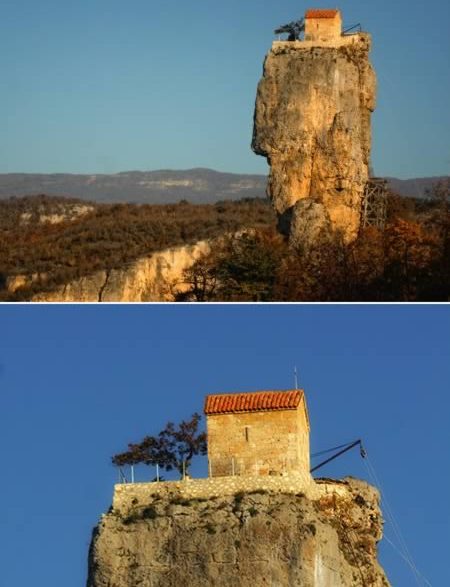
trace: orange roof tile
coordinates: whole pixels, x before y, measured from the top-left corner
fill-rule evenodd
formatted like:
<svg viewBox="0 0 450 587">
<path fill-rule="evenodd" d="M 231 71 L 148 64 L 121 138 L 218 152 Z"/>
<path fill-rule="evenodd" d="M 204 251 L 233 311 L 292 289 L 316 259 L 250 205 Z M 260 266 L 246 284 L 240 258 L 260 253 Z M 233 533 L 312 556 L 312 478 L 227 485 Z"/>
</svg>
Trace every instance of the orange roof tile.
<svg viewBox="0 0 450 587">
<path fill-rule="evenodd" d="M 308 20 L 308 18 L 335 18 L 339 12 L 339 10 L 335 9 L 308 9 L 305 16 Z"/>
<path fill-rule="evenodd" d="M 303 396 L 303 390 L 291 390 L 287 391 L 264 391 L 245 393 L 222 394 L 216 395 L 208 395 L 205 400 L 204 410 L 205 414 L 220 414 L 242 412 L 284 410 L 291 410 L 297 408 Z"/>
</svg>

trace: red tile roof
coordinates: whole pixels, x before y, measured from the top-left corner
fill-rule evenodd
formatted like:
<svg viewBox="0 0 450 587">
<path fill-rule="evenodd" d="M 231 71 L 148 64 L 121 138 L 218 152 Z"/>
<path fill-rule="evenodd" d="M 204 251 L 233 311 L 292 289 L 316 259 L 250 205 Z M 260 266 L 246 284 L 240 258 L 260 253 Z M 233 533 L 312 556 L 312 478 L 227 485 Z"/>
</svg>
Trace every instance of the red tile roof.
<svg viewBox="0 0 450 587">
<path fill-rule="evenodd" d="M 339 12 L 339 10 L 335 9 L 308 9 L 305 16 L 308 20 L 308 18 L 335 18 Z"/>
<path fill-rule="evenodd" d="M 258 392 L 208 395 L 205 400 L 204 410 L 205 414 L 221 414 L 241 412 L 284 410 L 292 410 L 297 408 L 303 396 L 303 390 L 291 390 L 287 391 L 262 391 Z"/>
</svg>

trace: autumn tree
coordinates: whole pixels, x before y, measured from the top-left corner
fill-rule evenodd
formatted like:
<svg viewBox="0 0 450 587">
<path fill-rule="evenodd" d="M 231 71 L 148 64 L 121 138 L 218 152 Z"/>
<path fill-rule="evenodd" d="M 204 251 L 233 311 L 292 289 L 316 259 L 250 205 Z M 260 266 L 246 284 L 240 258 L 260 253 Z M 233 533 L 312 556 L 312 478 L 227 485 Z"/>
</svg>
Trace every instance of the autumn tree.
<svg viewBox="0 0 450 587">
<path fill-rule="evenodd" d="M 426 191 L 426 195 L 434 203 L 437 210 L 440 223 L 448 230 L 450 207 L 450 178 L 445 178 L 433 184 L 432 188 Z"/>
<path fill-rule="evenodd" d="M 199 259 L 190 267 L 184 270 L 183 275 L 182 290 L 178 288 L 174 293 L 174 299 L 179 302 L 186 301 L 206 302 L 214 299 L 217 283 L 216 258 L 209 255 Z"/>
<path fill-rule="evenodd" d="M 182 475 L 188 471 L 194 456 L 199 455 L 205 455 L 207 450 L 206 433 L 198 431 L 201 417 L 198 413 L 194 413 L 189 420 L 183 421 L 178 424 L 168 422 L 163 430 L 156 436 L 147 436 L 139 443 L 129 443 L 128 450 L 112 457 L 112 463 L 117 466 L 141 464 L 156 465 L 168 471 L 175 469 Z"/>
<path fill-rule="evenodd" d="M 389 215 L 384 230 L 370 226 L 361 229 L 357 239 L 346 245 L 338 235 L 326 242 L 318 242 L 307 251 L 291 246 L 272 228 L 255 228 L 222 240 L 212 253 L 185 272 L 185 281 L 188 287 L 180 299 L 202 301 L 216 300 L 223 301 L 441 301 L 450 299 L 450 182 L 442 181 L 434 186 L 429 199 L 420 203 L 410 198 L 389 204 Z"/>
<path fill-rule="evenodd" d="M 216 274 L 217 280 L 216 299 L 227 301 L 269 301 L 273 299 L 273 289 L 275 284 L 277 269 L 281 262 L 282 257 L 286 254 L 286 244 L 282 236 L 277 233 L 274 228 L 248 231 L 236 236 L 231 237 L 225 241 L 221 251 L 216 253 Z"/>
<path fill-rule="evenodd" d="M 437 235 L 439 247 L 439 254 L 432 264 L 429 268 L 431 274 L 427 279 L 426 284 L 427 288 L 423 288 L 423 299 L 430 299 L 446 301 L 450 300 L 450 178 L 447 177 L 435 183 L 430 190 L 427 190 L 427 195 L 432 205 L 431 211 L 428 217 L 428 225 L 433 232 Z"/>
</svg>

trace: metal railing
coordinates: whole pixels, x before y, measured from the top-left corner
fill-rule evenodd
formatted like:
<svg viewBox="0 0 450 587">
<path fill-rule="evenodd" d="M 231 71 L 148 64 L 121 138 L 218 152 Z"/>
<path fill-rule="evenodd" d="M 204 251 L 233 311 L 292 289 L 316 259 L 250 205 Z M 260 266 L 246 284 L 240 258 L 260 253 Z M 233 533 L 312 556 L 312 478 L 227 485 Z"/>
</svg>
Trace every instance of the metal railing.
<svg viewBox="0 0 450 587">
<path fill-rule="evenodd" d="M 129 479 L 125 473 L 123 467 L 118 467 L 119 484 L 135 483 L 135 469 L 134 465 L 130 465 L 129 469 L 130 473 Z M 145 482 L 160 482 L 161 478 L 160 472 L 160 468 L 157 463 L 154 468 L 155 474 L 154 479 L 149 480 Z M 182 478 L 185 479 L 186 477 L 186 460 L 183 463 L 183 474 Z"/>
<path fill-rule="evenodd" d="M 262 459 L 254 459 L 243 457 L 238 457 L 230 456 L 229 458 L 223 457 L 208 459 L 208 478 L 232 476 L 248 476 L 271 475 L 277 476 L 286 474 L 299 469 L 300 464 L 297 458 L 282 458 L 277 460 L 269 461 Z M 119 484 L 135 483 L 135 465 L 131 465 L 126 469 L 123 467 L 118 467 Z M 154 477 L 146 480 L 143 482 L 155 482 L 166 481 L 161 478 L 159 464 L 152 469 L 155 473 Z M 181 480 L 186 480 L 190 479 L 185 461 L 182 462 Z"/>
</svg>

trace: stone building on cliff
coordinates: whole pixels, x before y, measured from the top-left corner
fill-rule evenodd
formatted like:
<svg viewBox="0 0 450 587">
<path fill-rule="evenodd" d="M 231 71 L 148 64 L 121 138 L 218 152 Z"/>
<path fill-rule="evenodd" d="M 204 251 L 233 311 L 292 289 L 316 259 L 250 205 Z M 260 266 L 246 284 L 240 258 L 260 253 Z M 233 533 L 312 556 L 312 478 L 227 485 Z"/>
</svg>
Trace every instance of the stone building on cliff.
<svg viewBox="0 0 450 587">
<path fill-rule="evenodd" d="M 212 477 L 232 475 L 280 475 L 301 471 L 307 474 L 310 468 L 309 441 L 309 421 L 304 390 L 290 390 L 288 391 L 264 391 L 245 393 L 210 395 L 206 397 L 204 409 L 207 426 L 209 471 Z"/>
<path fill-rule="evenodd" d="M 93 534 L 89 552 L 88 587 L 180 587 L 216 587 L 268 585 L 300 587 L 390 587 L 377 558 L 377 544 L 383 535 L 378 491 L 363 482 L 353 479 L 312 479 L 309 467 L 309 423 L 304 391 L 296 390 L 208 395 L 205 401 L 208 441 L 209 477 L 196 479 L 186 476 L 181 481 L 159 481 L 136 483 L 120 483 L 115 486 L 112 508 L 102 517 Z"/>
<path fill-rule="evenodd" d="M 336 237 L 345 244 L 355 240 L 359 232 L 363 198 L 369 175 L 371 140 L 371 114 L 375 107 L 376 77 L 369 60 L 371 38 L 368 33 L 353 29 L 343 30 L 340 10 L 312 9 L 305 12 L 303 39 L 275 40 L 264 61 L 263 75 L 258 85 L 255 107 L 252 146 L 254 152 L 267 158 L 270 168 L 267 191 L 278 217 L 280 230 L 288 236 L 292 245 L 307 250 Z"/>
<path fill-rule="evenodd" d="M 183 477 L 180 481 L 141 483 L 119 483 L 115 488 L 113 505 L 117 510 L 126 509 L 133 499 L 148 500 L 159 496 L 176 495 L 186 498 L 212 498 L 242 491 L 266 490 L 271 491 L 316 493 L 317 489 L 310 473 L 309 420 L 304 390 L 262 391 L 242 393 L 213 394 L 206 396 L 204 406 L 207 430 L 208 462 L 208 476 L 204 478 Z"/>
<path fill-rule="evenodd" d="M 340 38 L 342 34 L 342 20 L 340 11 L 336 9 L 309 9 L 305 15 L 305 32 L 304 37 L 305 41 L 328 41 Z"/>
</svg>

